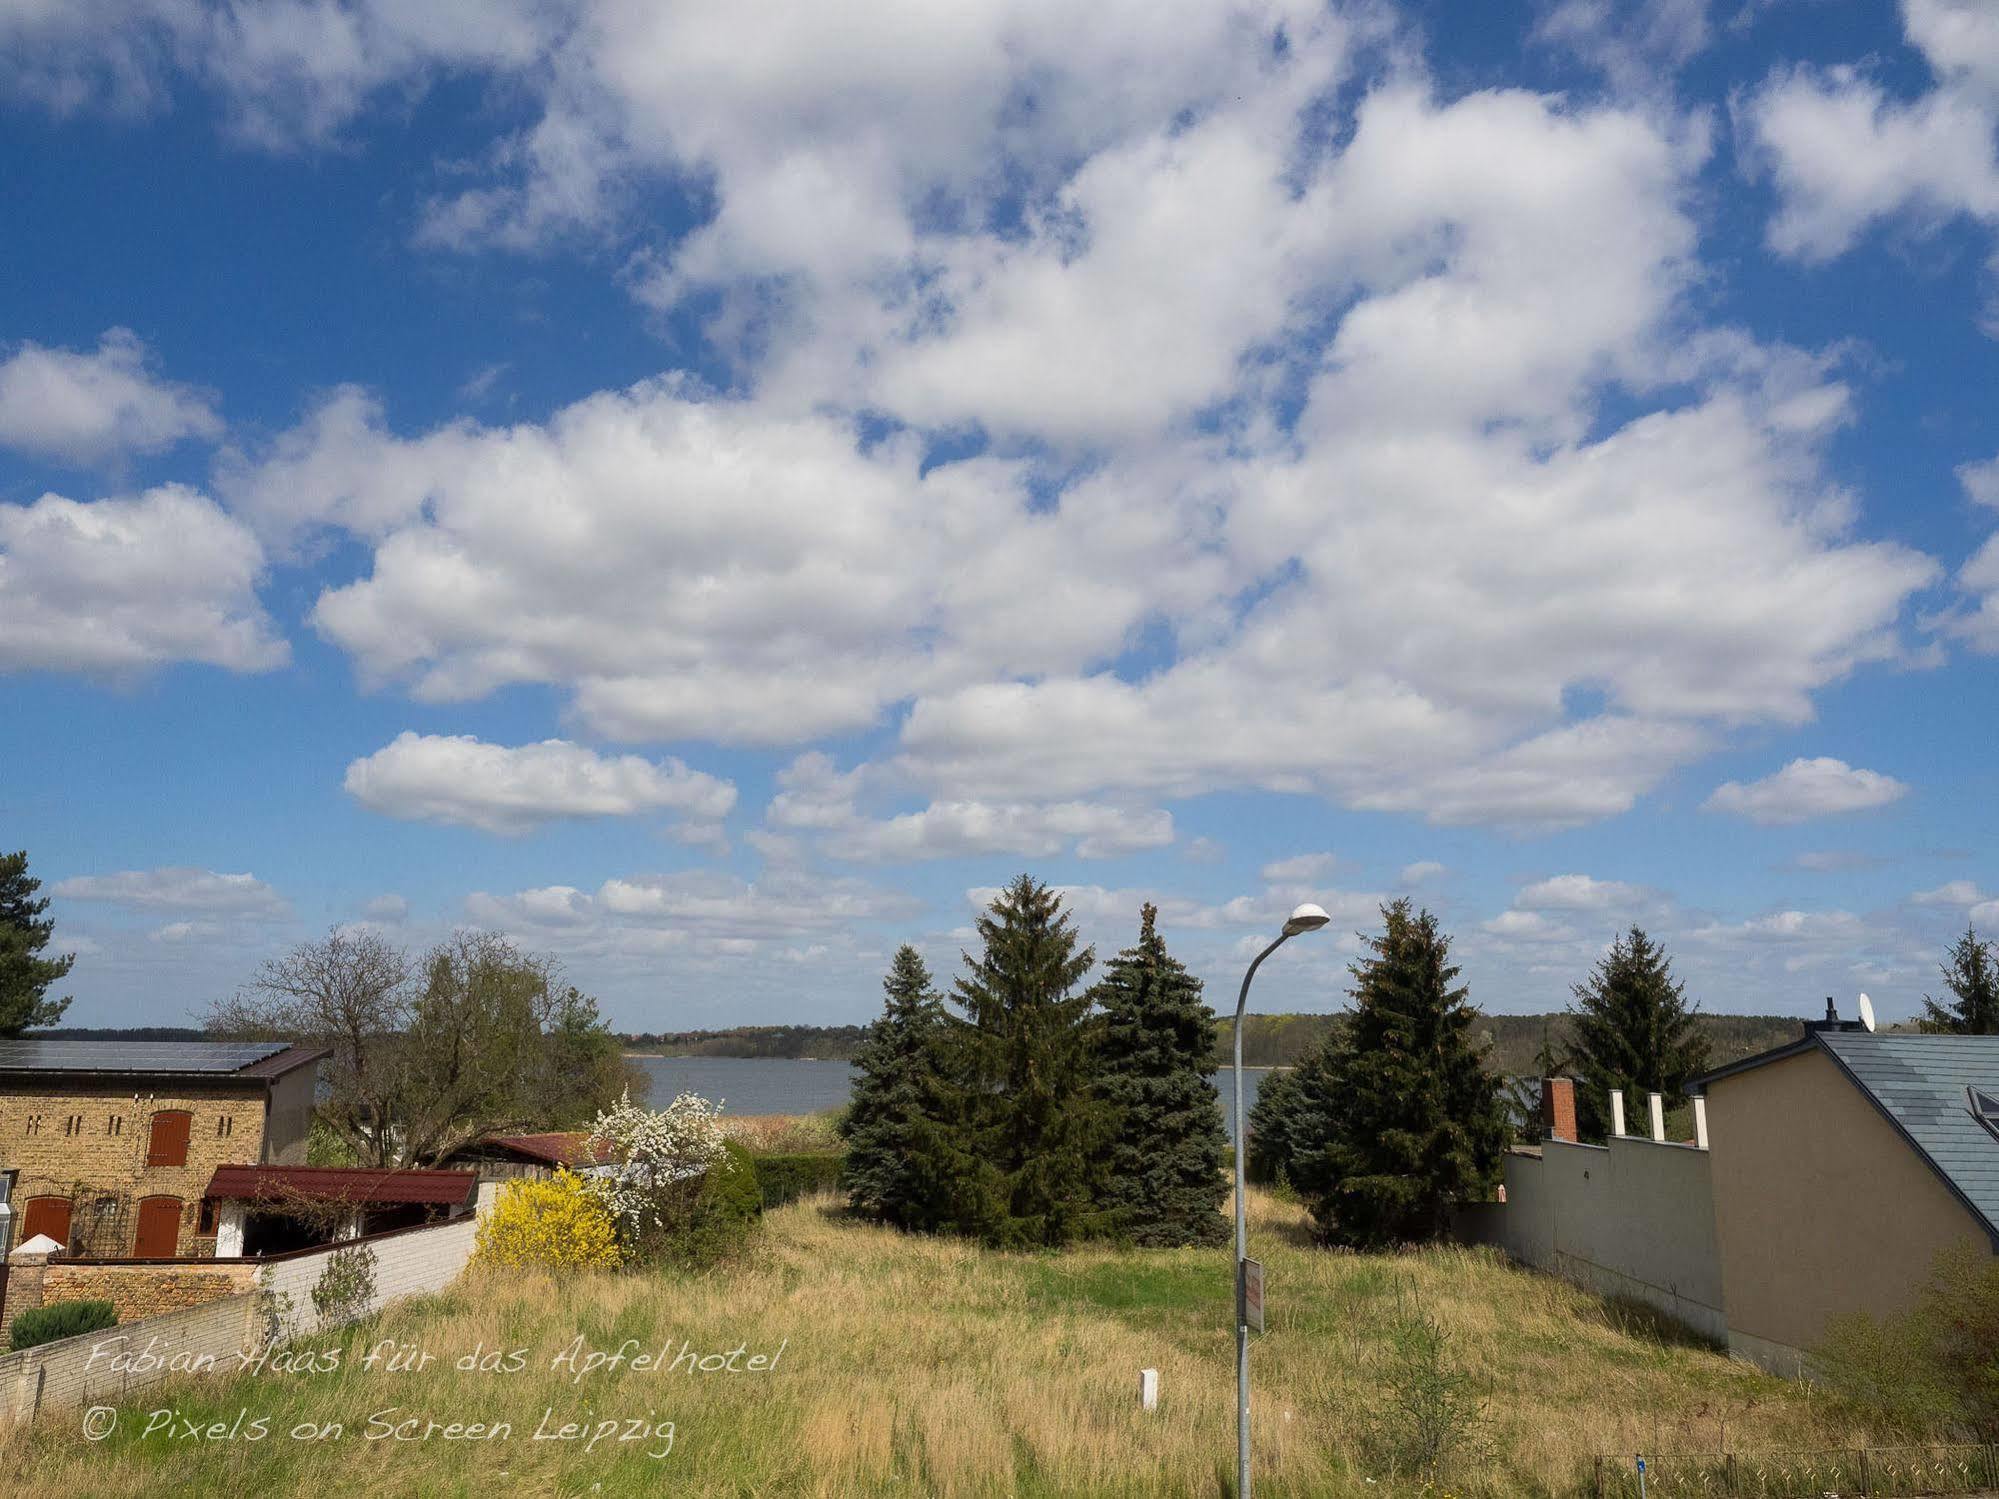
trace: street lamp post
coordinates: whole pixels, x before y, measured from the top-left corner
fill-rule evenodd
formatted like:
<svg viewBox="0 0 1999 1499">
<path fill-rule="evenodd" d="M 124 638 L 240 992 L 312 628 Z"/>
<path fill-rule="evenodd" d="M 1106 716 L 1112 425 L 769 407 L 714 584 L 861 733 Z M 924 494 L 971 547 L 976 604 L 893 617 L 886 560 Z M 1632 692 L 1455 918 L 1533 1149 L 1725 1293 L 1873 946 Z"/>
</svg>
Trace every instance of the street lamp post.
<svg viewBox="0 0 1999 1499">
<path fill-rule="evenodd" d="M 1258 953 L 1246 972 L 1239 995 L 1234 1024 L 1234 1065 L 1233 1076 L 1236 1336 L 1237 1354 L 1238 1476 L 1237 1499 L 1250 1499 L 1250 1434 L 1248 1340 L 1245 1261 L 1246 1257 L 1245 1147 L 1243 1091 L 1242 1021 L 1251 982 L 1261 962 L 1291 937 L 1325 926 L 1331 918 L 1319 905 L 1307 903 L 1297 906 L 1283 927 L 1280 936 Z"/>
</svg>

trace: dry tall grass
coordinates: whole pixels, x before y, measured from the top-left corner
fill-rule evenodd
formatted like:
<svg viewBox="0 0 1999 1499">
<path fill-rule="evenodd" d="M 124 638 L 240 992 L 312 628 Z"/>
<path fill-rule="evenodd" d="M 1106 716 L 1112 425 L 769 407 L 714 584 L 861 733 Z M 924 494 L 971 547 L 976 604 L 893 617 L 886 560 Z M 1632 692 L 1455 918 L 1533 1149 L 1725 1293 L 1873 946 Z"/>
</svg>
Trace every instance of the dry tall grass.
<svg viewBox="0 0 1999 1499">
<path fill-rule="evenodd" d="M 807 1153 L 837 1149 L 841 1144 L 836 1127 L 836 1115 L 831 1111 L 800 1115 L 763 1115 L 723 1116 L 719 1122 L 724 1134 L 757 1154 Z"/>
<path fill-rule="evenodd" d="M 1078 1251 L 1058 1256 L 1003 1255 L 845 1222 L 824 1200 L 782 1208 L 749 1261 L 694 1279 L 623 1273 L 483 1275 L 328 1341 L 344 1349 L 337 1374 L 243 1377 L 147 1393 L 125 1410 L 111 1439 L 86 1445 L 75 1416 L 54 1418 L 0 1454 L 0 1491 L 78 1495 L 387 1495 L 1044 1496 L 1225 1495 L 1233 1467 L 1233 1367 L 1227 1251 Z M 1270 1331 L 1252 1346 L 1259 1496 L 1388 1495 L 1411 1487 L 1383 1468 L 1370 1439 L 1379 1410 L 1386 1320 L 1419 1303 L 1451 1332 L 1453 1356 L 1477 1375 L 1487 1401 L 1489 1464 L 1449 1485 L 1456 1494 L 1573 1494 L 1597 1451 L 1844 1446 L 1871 1438 L 1814 1394 L 1668 1337 L 1596 1299 L 1478 1252 L 1447 1249 L 1395 1256 L 1341 1256 L 1309 1246 L 1301 1211 L 1261 1195 L 1252 1199 L 1252 1249 L 1268 1266 Z M 697 1351 L 784 1352 L 773 1373 L 600 1372 L 575 1382 L 548 1364 L 578 1334 L 592 1347 L 689 1341 Z M 633 1446 L 529 1440 L 550 1407 L 556 1422 L 629 1417 L 676 1423 L 672 1453 L 655 1461 Z M 369 1413 L 388 1407 L 440 1421 L 513 1422 L 511 1442 L 365 1440 Z M 262 1442 L 138 1439 L 147 1411 L 172 1406 L 198 1421 L 268 1414 L 273 1434 Z M 355 1361 L 383 1338 L 423 1346 L 439 1358 L 424 1372 L 363 1371 Z M 452 1362 L 475 1349 L 529 1349 L 520 1374 L 457 1373 Z M 340 1440 L 290 1440 L 296 1422 L 344 1421 Z M 1138 1370 L 1161 1370 L 1159 1410 L 1138 1409 Z"/>
</svg>

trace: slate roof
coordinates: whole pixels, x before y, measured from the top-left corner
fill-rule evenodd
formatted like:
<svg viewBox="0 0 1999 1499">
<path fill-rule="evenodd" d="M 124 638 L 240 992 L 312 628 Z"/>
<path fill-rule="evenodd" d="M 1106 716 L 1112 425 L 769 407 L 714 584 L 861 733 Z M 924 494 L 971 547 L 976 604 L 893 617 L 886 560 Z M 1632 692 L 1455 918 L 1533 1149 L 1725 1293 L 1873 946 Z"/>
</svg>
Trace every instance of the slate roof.
<svg viewBox="0 0 1999 1499">
<path fill-rule="evenodd" d="M 204 1195 L 209 1199 L 249 1200 L 280 1199 L 294 1195 L 310 1199 L 365 1204 L 432 1204 L 455 1205 L 469 1202 L 477 1188 L 476 1172 L 443 1170 L 227 1165 L 218 1167 Z"/>
<path fill-rule="evenodd" d="M 1999 1241 L 1999 1141 L 1973 1113 L 1967 1088 L 1999 1097 L 1999 1036 L 1897 1035 L 1839 1031 L 1815 1033 L 1824 1048 L 1984 1224 Z"/>
<path fill-rule="evenodd" d="M 327 1056 L 326 1050 L 289 1046 L 281 1042 L 217 1042 L 0 1039 L 0 1075 L 22 1076 L 53 1073 L 140 1076 L 244 1076 L 267 1079 Z"/>
</svg>

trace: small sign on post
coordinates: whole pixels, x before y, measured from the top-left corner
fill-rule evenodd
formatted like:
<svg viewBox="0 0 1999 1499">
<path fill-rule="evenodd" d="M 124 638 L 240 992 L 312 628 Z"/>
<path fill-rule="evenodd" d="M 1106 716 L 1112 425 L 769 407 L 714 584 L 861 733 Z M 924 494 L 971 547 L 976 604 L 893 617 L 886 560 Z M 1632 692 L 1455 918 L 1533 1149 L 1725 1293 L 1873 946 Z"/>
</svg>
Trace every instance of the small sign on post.
<svg viewBox="0 0 1999 1499">
<path fill-rule="evenodd" d="M 1242 1283 L 1239 1297 L 1242 1323 L 1260 1333 L 1265 1332 L 1264 1303 L 1264 1268 L 1258 1260 L 1246 1259 L 1241 1262 Z"/>
</svg>

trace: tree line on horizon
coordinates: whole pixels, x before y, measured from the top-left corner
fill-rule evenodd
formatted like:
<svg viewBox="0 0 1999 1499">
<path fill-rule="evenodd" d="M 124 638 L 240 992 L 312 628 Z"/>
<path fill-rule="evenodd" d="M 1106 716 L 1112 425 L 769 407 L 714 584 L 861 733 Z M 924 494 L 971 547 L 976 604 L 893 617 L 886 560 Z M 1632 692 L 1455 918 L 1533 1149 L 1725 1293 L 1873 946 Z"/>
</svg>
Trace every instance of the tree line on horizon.
<svg viewBox="0 0 1999 1499">
<path fill-rule="evenodd" d="M 620 1032 L 621 1043 L 636 1052 L 663 1056 L 852 1062 L 867 1035 L 868 1025 L 767 1024 L 665 1032 Z M 1549 1050 L 1558 1053 L 1572 1041 L 1571 1012 L 1495 1013 L 1480 1010 L 1479 1035 L 1495 1070 L 1507 1076 L 1531 1076 Z M 1343 1011 L 1246 1013 L 1243 1026 L 1245 1065 L 1252 1068 L 1293 1067 L 1306 1060 L 1345 1019 Z M 1707 1036 L 1716 1066 L 1795 1038 L 1801 1017 L 1793 1015 L 1738 1015 L 1696 1011 L 1695 1023 Z M 1217 1015 L 1213 1021 L 1213 1053 L 1217 1065 L 1227 1065 L 1232 1055 L 1231 1018 Z M 81 1037 L 83 1032 L 67 1028 L 65 1033 Z"/>
</svg>

